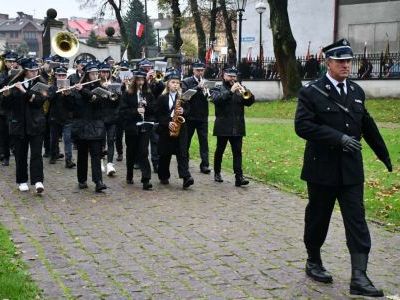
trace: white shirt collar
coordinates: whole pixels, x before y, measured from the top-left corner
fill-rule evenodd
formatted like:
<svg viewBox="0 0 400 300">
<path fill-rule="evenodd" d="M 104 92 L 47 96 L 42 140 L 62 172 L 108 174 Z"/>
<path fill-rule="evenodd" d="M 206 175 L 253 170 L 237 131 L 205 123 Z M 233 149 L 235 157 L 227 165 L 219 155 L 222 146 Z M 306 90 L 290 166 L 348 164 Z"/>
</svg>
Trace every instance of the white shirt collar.
<svg viewBox="0 0 400 300">
<path fill-rule="evenodd" d="M 329 73 L 328 71 L 326 74 L 327 77 L 336 89 L 340 95 L 340 89 L 337 85 L 339 84 L 339 81 L 338 81 L 332 77 Z M 344 90 L 347 95 L 347 80 L 345 80 L 342 82 L 344 85 Z"/>
</svg>

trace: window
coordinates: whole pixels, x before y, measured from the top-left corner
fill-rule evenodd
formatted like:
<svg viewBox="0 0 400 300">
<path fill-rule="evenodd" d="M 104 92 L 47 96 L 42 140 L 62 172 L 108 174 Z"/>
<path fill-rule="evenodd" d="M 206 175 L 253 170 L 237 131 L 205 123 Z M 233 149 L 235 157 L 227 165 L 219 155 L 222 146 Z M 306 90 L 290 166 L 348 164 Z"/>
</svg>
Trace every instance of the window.
<svg viewBox="0 0 400 300">
<path fill-rule="evenodd" d="M 36 39 L 36 32 L 26 31 L 28 32 L 24 32 L 24 39 Z"/>
<path fill-rule="evenodd" d="M 18 32 L 9 32 L 10 38 L 18 38 Z"/>
</svg>

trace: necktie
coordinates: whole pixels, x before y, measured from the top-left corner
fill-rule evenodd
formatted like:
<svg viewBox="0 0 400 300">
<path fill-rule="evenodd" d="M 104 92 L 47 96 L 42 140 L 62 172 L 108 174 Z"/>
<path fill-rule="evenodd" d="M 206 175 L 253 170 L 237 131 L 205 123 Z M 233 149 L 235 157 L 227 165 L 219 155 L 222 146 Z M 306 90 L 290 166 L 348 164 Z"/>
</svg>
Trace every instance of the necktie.
<svg viewBox="0 0 400 300">
<path fill-rule="evenodd" d="M 344 88 L 344 83 L 340 82 L 342 83 L 338 83 L 337 86 L 339 87 L 340 91 L 340 96 L 342 103 L 345 103 L 346 98 L 346 94 Z"/>
</svg>

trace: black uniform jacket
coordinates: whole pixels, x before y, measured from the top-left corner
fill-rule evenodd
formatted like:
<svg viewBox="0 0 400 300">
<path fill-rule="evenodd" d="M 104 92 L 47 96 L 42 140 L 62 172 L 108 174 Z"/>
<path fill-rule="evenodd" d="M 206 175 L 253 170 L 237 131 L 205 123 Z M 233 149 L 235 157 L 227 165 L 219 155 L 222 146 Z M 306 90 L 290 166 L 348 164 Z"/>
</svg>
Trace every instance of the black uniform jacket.
<svg viewBox="0 0 400 300">
<path fill-rule="evenodd" d="M 43 109 L 43 104 L 45 99 L 41 94 L 30 91 L 30 88 L 34 86 L 34 85 L 41 80 L 38 78 L 30 82 L 25 94 L 15 87 L 11 89 L 11 94 L 8 96 L 3 96 L 2 107 L 9 111 L 9 131 L 10 135 L 19 136 L 24 136 L 28 135 L 33 136 L 44 134 L 46 121 Z M 32 101 L 31 99 L 33 94 L 35 95 Z"/>
<path fill-rule="evenodd" d="M 50 101 L 49 109 L 49 119 L 50 123 L 56 123 L 54 124 L 64 125 L 72 122 L 73 118 L 75 97 L 80 97 L 79 93 L 75 90 L 71 90 L 70 93 L 65 95 L 61 93 L 56 93 L 57 87 L 55 84 L 49 88 L 49 103 Z"/>
<path fill-rule="evenodd" d="M 101 100 L 102 109 L 104 121 L 107 124 L 116 124 L 118 120 L 119 113 L 120 99 L 121 95 L 118 95 L 115 100 L 111 100 L 110 98 L 104 99 Z"/>
<path fill-rule="evenodd" d="M 354 136 L 358 141 L 363 137 L 379 158 L 384 162 L 390 160 L 388 151 L 374 121 L 365 108 L 365 95 L 363 90 L 354 82 L 347 80 L 347 99 L 343 105 L 344 109 L 340 108 L 335 102 L 341 103 L 340 96 L 336 89 L 327 77 L 323 76 L 322 78 L 300 89 L 295 120 L 295 127 L 296 133 L 307 141 L 305 146 L 304 161 L 301 178 L 309 182 L 328 186 L 361 184 L 364 180 L 363 164 L 361 152 L 344 152 L 341 145 L 341 139 L 343 135 Z M 313 85 L 321 90 L 314 89 Z"/>
<path fill-rule="evenodd" d="M 250 106 L 256 101 L 253 94 L 249 99 L 245 100 L 239 93 L 232 93 L 228 84 L 224 82 L 222 85 L 216 87 L 211 91 L 212 101 L 215 105 L 215 120 L 213 134 L 215 136 L 245 136 L 246 134 L 245 127 L 244 106 Z"/>
<path fill-rule="evenodd" d="M 209 112 L 207 96 L 203 92 L 202 88 L 197 88 L 198 84 L 194 76 L 189 77 L 182 81 L 182 91 L 184 92 L 190 89 L 196 89 L 197 93 L 193 95 L 189 102 L 190 108 L 190 113 L 187 117 L 188 120 L 203 121 L 208 122 L 208 116 Z"/>
<path fill-rule="evenodd" d="M 136 124 L 137 122 L 142 121 L 142 116 L 137 112 L 138 106 L 138 100 L 137 93 L 131 93 L 125 90 L 121 97 L 121 103 L 119 111 L 119 115 L 122 127 L 128 134 L 138 134 L 138 127 Z M 143 95 L 146 101 L 145 111 L 144 118 L 145 121 L 150 121 L 154 120 L 154 114 L 153 110 L 154 100 L 153 95 L 149 92 L 144 92 Z M 148 126 L 148 130 L 149 129 L 151 125 Z"/>
<path fill-rule="evenodd" d="M 93 94 L 91 91 L 95 88 L 100 86 L 99 82 L 94 82 L 94 83 L 84 86 L 80 92 L 80 97 L 74 97 L 74 118 L 72 129 L 72 135 L 73 139 L 84 140 L 99 140 L 105 138 L 105 128 L 103 116 L 101 101 L 105 100 L 97 96 L 93 101 Z"/>
<path fill-rule="evenodd" d="M 157 99 L 155 106 L 155 111 L 156 119 L 159 124 L 158 125 L 157 131 L 159 135 L 158 149 L 159 155 L 168 154 L 180 154 L 187 153 L 187 142 L 188 138 L 187 133 L 187 128 L 185 123 L 181 124 L 180 133 L 178 137 L 170 137 L 168 125 L 172 120 L 171 115 L 172 109 L 169 108 L 169 93 L 163 94 Z M 185 119 L 190 112 L 189 105 L 187 105 L 187 102 L 182 102 L 183 116 Z"/>
</svg>

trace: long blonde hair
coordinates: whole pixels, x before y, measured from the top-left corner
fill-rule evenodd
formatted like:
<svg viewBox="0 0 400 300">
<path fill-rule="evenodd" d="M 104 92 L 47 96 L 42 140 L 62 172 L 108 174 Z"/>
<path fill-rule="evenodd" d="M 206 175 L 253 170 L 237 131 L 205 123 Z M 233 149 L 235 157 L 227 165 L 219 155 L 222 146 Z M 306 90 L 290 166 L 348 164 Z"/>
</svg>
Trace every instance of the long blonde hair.
<svg viewBox="0 0 400 300">
<path fill-rule="evenodd" d="M 164 89 L 162 93 L 162 95 L 169 94 L 170 92 L 169 84 L 170 80 L 174 80 L 173 79 L 169 79 L 166 84 Z M 182 93 L 182 89 L 180 85 L 178 89 L 177 88 L 177 93 L 180 94 Z M 179 80 L 178 78 L 177 80 Z"/>
</svg>

